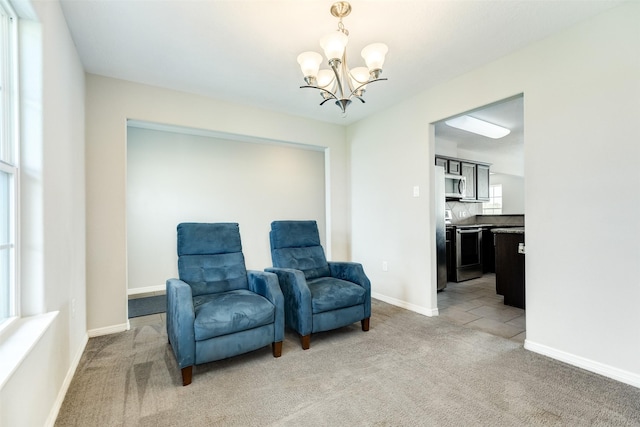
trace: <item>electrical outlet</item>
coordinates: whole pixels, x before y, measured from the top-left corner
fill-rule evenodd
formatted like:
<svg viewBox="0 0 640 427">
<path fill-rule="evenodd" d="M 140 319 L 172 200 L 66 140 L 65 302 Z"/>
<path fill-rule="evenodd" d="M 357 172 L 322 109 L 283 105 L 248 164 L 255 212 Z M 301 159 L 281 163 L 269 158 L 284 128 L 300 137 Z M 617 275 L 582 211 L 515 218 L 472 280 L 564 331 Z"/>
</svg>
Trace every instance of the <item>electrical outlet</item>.
<svg viewBox="0 0 640 427">
<path fill-rule="evenodd" d="M 419 197 L 420 193 L 420 189 L 419 186 L 414 186 L 413 189 L 413 197 Z"/>
<path fill-rule="evenodd" d="M 383 261 L 382 264 L 382 271 L 387 272 L 388 270 L 388 265 L 387 261 Z"/>
</svg>

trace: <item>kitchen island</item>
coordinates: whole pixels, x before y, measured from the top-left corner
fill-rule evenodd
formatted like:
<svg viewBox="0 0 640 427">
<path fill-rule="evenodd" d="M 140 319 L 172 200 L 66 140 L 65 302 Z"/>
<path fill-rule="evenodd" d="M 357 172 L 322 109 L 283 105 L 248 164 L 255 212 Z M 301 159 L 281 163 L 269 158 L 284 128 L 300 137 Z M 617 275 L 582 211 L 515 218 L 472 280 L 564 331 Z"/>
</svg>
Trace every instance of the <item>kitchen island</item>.
<svg viewBox="0 0 640 427">
<path fill-rule="evenodd" d="M 509 228 L 494 228 L 492 232 L 494 236 L 495 248 L 495 263 L 496 285 L 496 292 L 500 295 L 504 295 L 504 304 L 520 308 L 525 309 L 525 272 L 524 227 L 511 227 Z"/>
</svg>

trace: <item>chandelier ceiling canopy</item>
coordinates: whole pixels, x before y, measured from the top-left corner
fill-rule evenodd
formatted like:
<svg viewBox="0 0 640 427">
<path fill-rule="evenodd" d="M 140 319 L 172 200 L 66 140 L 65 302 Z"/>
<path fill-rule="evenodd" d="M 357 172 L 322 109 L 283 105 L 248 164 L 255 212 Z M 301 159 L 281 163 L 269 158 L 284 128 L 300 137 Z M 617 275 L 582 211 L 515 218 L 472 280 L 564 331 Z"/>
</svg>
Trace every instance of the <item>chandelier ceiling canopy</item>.
<svg viewBox="0 0 640 427">
<path fill-rule="evenodd" d="M 318 89 L 323 99 L 320 106 L 330 100 L 334 100 L 336 105 L 346 114 L 346 109 L 354 97 L 364 103 L 363 95 L 369 83 L 388 79 L 380 77 L 388 47 L 382 43 L 374 43 L 367 46 L 361 51 L 361 55 L 365 61 L 366 67 L 357 67 L 349 70 L 346 58 L 346 46 L 348 42 L 349 33 L 342 22 L 342 18 L 348 15 L 351 11 L 351 5 L 345 1 L 335 3 L 330 7 L 331 14 L 339 19 L 337 30 L 320 38 L 320 45 L 324 51 L 330 69 L 319 69 L 323 59 L 322 55 L 312 51 L 304 52 L 299 55 L 297 59 L 302 71 L 306 84 L 300 88 L 309 88 Z"/>
</svg>

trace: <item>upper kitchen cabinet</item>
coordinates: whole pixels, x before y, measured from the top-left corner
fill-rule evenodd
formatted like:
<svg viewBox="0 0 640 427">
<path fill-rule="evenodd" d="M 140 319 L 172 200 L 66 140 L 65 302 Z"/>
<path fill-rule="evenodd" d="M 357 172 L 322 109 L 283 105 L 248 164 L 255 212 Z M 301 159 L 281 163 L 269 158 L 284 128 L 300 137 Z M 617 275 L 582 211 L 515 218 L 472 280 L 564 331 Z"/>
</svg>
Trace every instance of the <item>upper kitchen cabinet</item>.
<svg viewBox="0 0 640 427">
<path fill-rule="evenodd" d="M 446 173 L 456 175 L 461 175 L 461 161 L 456 159 L 452 159 L 444 157 L 436 157 L 436 163 L 435 161 L 436 166 L 442 166 Z"/>
<path fill-rule="evenodd" d="M 466 192 L 463 201 L 469 200 L 470 201 L 475 201 L 477 192 L 476 186 L 477 182 L 476 177 L 476 164 L 467 162 L 461 162 L 461 174 L 465 177 L 466 181 Z"/>
<path fill-rule="evenodd" d="M 490 201 L 490 191 L 489 187 L 490 179 L 490 166 L 483 164 L 477 164 L 476 167 L 477 184 L 476 187 L 476 199 L 479 201 Z"/>
<path fill-rule="evenodd" d="M 461 161 L 450 159 L 448 161 L 448 173 L 456 175 L 460 175 L 462 174 L 461 167 Z"/>
<path fill-rule="evenodd" d="M 446 173 L 465 176 L 466 180 L 466 194 L 462 202 L 482 202 L 489 201 L 489 178 L 490 164 L 486 163 L 481 163 L 473 161 L 446 157 L 447 156 L 436 156 L 435 160 L 435 164 L 444 167 Z"/>
</svg>

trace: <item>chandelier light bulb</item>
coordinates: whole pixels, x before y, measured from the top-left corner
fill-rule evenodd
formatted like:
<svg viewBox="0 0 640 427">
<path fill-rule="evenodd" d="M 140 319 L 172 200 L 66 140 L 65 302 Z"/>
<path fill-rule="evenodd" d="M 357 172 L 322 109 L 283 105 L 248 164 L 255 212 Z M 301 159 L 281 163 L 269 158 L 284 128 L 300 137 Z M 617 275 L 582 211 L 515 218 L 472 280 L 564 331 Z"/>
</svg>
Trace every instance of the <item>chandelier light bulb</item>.
<svg viewBox="0 0 640 427">
<path fill-rule="evenodd" d="M 385 60 L 385 57 L 388 51 L 387 45 L 382 43 L 374 43 L 365 47 L 361 52 L 361 54 L 365 61 L 370 72 L 377 70 L 381 70 Z"/>
<path fill-rule="evenodd" d="M 350 72 L 354 89 L 368 82 L 370 76 L 369 71 L 367 67 L 357 67 L 350 70 Z M 359 90 L 363 90 L 366 89 L 366 85 L 360 88 Z"/>
<path fill-rule="evenodd" d="M 317 77 L 317 86 L 321 88 L 325 88 L 330 85 L 333 81 L 335 77 L 334 71 L 326 69 L 323 69 L 318 72 Z"/>
<path fill-rule="evenodd" d="M 309 51 L 301 54 L 296 58 L 301 68 L 301 70 L 305 79 L 309 77 L 316 79 L 319 71 L 319 67 L 323 59 L 321 55 L 315 52 Z"/>
<path fill-rule="evenodd" d="M 324 36 L 320 40 L 320 45 L 324 51 L 326 58 L 330 61 L 337 60 L 341 61 L 343 57 L 346 46 L 348 42 L 348 38 L 345 34 L 340 31 L 335 31 Z"/>
</svg>

